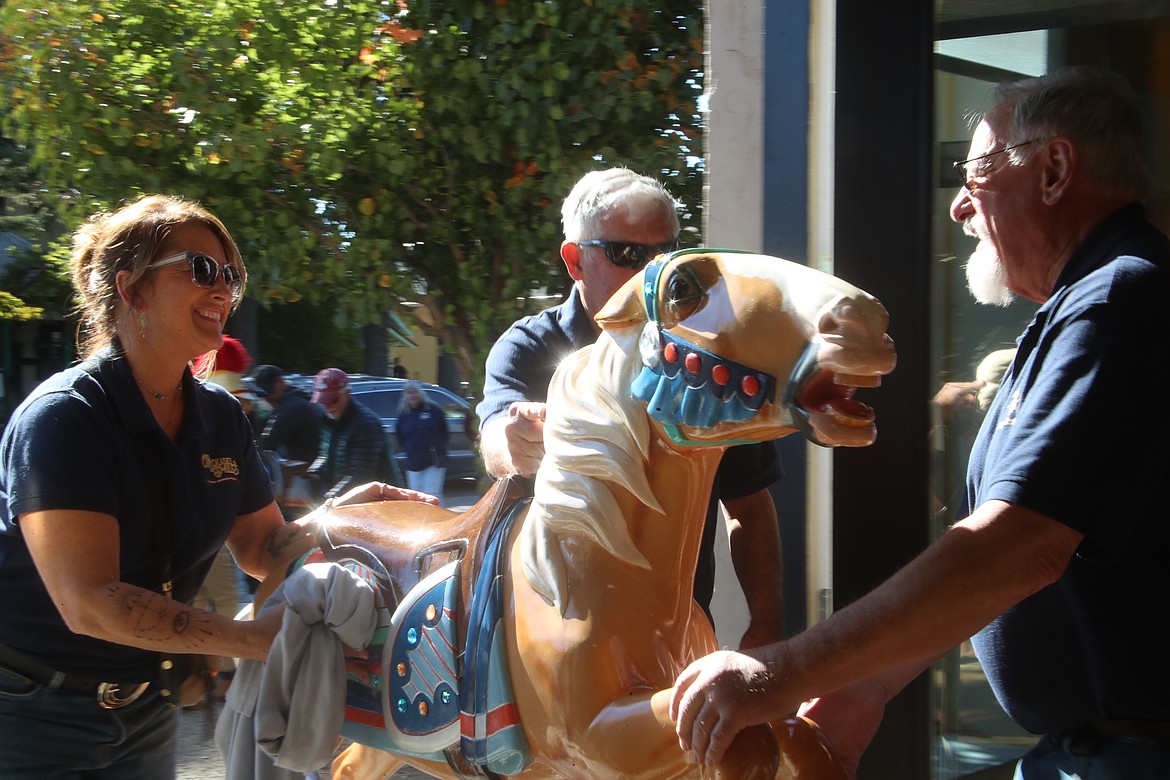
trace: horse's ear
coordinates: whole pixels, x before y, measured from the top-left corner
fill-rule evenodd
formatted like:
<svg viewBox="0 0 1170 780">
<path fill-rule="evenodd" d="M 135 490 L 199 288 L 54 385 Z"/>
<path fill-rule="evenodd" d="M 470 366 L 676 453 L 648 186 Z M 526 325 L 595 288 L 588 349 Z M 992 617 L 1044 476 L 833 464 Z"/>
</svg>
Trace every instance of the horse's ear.
<svg viewBox="0 0 1170 780">
<path fill-rule="evenodd" d="M 647 318 L 642 295 L 644 272 L 640 272 L 627 281 L 622 287 L 617 290 L 609 300 L 595 316 L 595 321 L 604 329 L 627 327 L 645 322 Z"/>
</svg>

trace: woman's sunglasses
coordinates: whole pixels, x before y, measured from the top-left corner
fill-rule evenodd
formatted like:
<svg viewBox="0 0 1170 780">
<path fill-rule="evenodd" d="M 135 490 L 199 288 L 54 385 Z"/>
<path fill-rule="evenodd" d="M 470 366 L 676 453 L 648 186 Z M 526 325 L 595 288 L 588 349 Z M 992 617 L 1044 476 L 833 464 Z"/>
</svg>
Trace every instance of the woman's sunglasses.
<svg viewBox="0 0 1170 780">
<path fill-rule="evenodd" d="M 182 262 L 187 262 L 192 282 L 197 286 L 203 288 L 211 288 L 221 274 L 234 299 L 238 297 L 242 282 L 242 274 L 236 267 L 226 263 L 221 265 L 214 259 L 206 254 L 190 251 L 185 251 L 154 262 L 147 266 L 147 271 Z"/>
<path fill-rule="evenodd" d="M 607 259 L 616 266 L 634 270 L 640 270 L 648 264 L 650 260 L 660 254 L 665 254 L 681 248 L 681 240 L 677 239 L 658 245 L 648 245 L 631 242 L 596 240 L 579 241 L 574 243 L 582 247 L 596 246 L 604 249 Z"/>
</svg>

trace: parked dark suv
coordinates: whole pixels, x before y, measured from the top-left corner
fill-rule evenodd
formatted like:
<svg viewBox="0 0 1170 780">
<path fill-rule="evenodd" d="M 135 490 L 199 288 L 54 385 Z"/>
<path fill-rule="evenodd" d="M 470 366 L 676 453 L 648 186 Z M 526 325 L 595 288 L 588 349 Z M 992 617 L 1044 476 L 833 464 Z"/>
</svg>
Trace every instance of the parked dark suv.
<svg viewBox="0 0 1170 780">
<path fill-rule="evenodd" d="M 449 430 L 447 478 L 479 477 L 481 472 L 477 450 L 467 436 L 465 429 L 467 418 L 473 414 L 469 402 L 443 387 L 427 383 L 420 383 L 429 398 L 443 410 Z M 359 374 L 350 374 L 350 394 L 380 417 L 389 444 L 401 469 L 406 454 L 399 451 L 394 431 L 404 386 L 408 380 Z M 288 375 L 287 381 L 311 394 L 314 376 Z M 470 421 L 473 431 L 477 430 L 474 421 Z"/>
</svg>

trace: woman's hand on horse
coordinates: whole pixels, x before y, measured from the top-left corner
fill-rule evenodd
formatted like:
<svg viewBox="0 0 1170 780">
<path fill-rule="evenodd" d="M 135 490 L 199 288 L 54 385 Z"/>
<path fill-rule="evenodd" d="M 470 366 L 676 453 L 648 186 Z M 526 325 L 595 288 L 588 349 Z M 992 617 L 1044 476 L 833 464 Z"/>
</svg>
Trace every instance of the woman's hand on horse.
<svg viewBox="0 0 1170 780">
<path fill-rule="evenodd" d="M 777 712 L 772 699 L 775 686 L 775 679 L 770 668 L 753 653 L 716 651 L 690 664 L 677 678 L 670 701 L 670 716 L 674 721 L 681 749 L 692 752 L 700 765 L 717 766 L 734 739 L 743 729 L 756 724 L 768 722 L 784 712 Z"/>
<path fill-rule="evenodd" d="M 381 482 L 372 482 L 351 489 L 335 500 L 332 505 L 337 506 L 370 502 L 384 500 L 405 500 L 422 502 L 436 505 L 440 503 L 437 497 L 417 491 L 399 487 Z"/>
</svg>

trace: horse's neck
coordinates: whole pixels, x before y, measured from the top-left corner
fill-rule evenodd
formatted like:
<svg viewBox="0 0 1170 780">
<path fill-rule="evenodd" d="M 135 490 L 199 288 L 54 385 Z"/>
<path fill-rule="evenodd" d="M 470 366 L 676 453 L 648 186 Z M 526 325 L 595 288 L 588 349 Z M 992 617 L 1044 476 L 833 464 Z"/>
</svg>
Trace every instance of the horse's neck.
<svg viewBox="0 0 1170 780">
<path fill-rule="evenodd" d="M 661 427 L 647 416 L 645 405 L 626 390 L 639 366 L 636 332 L 607 335 L 561 363 L 551 383 L 544 431 L 546 451 L 535 480 L 535 496 L 519 539 L 524 574 L 530 586 L 565 614 L 571 600 L 591 601 L 589 594 L 608 598 L 609 591 L 588 585 L 605 566 L 614 585 L 653 592 L 661 600 L 689 598 L 714 473 L 721 456 L 721 448 L 684 448 L 670 444 Z"/>
<path fill-rule="evenodd" d="M 683 565 L 682 573 L 693 577 L 705 523 L 715 473 L 722 455 L 722 449 L 705 447 L 684 449 L 676 449 L 666 445 L 664 441 L 656 441 L 653 447 L 647 471 L 654 494 L 660 502 L 664 521 L 651 519 L 641 525 L 643 535 L 648 544 L 641 544 L 640 548 L 656 569 L 665 562 L 680 561 Z M 650 508 L 642 506 L 642 512 L 651 512 Z"/>
</svg>

